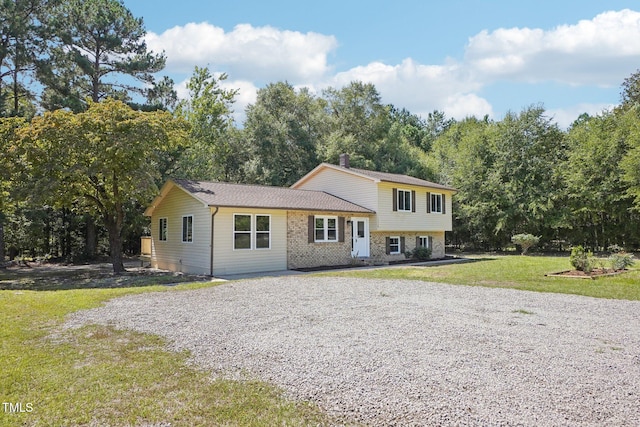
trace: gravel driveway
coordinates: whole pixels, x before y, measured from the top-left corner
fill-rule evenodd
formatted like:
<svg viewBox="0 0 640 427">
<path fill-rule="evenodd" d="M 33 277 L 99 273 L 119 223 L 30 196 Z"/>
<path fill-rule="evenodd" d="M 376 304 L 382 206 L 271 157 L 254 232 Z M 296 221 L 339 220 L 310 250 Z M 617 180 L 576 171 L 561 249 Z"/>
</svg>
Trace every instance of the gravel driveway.
<svg viewBox="0 0 640 427">
<path fill-rule="evenodd" d="M 108 324 L 167 337 L 177 349 L 190 349 L 196 362 L 222 376 L 234 378 L 256 377 L 280 386 L 295 398 L 313 401 L 329 413 L 370 425 L 413 425 L 640 426 L 640 302 L 608 300 L 577 296 L 404 281 L 295 276 L 234 282 L 195 291 L 149 293 L 112 300 L 102 308 L 76 313 L 66 323 L 71 327 L 89 323 Z"/>
</svg>

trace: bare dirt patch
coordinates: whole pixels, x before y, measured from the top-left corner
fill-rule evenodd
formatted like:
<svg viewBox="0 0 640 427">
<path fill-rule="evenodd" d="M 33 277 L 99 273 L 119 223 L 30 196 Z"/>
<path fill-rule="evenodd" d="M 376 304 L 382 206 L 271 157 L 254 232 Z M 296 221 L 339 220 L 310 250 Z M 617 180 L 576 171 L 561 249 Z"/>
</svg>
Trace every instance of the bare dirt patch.
<svg viewBox="0 0 640 427">
<path fill-rule="evenodd" d="M 27 290 L 44 291 L 91 288 L 115 288 L 149 286 L 161 284 L 172 284 L 185 282 L 204 281 L 210 279 L 203 276 L 195 276 L 161 270 L 140 267 L 138 261 L 132 261 L 126 264 L 127 271 L 121 274 L 114 274 L 110 263 L 100 263 L 76 265 L 51 264 L 14 266 L 4 269 L 0 269 L 0 290 Z"/>
</svg>

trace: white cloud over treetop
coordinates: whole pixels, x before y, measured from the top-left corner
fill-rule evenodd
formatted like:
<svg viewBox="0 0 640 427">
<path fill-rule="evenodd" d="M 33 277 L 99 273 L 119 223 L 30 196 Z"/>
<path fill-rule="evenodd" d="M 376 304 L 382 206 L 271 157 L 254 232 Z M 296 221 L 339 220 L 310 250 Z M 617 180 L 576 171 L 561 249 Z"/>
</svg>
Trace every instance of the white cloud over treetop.
<svg viewBox="0 0 640 427">
<path fill-rule="evenodd" d="M 374 83 L 384 101 L 424 116 L 436 109 L 458 119 L 473 115 L 480 117 L 494 115 L 494 108 L 487 99 L 492 84 L 501 81 L 528 83 L 556 82 L 562 85 L 616 87 L 639 66 L 637 59 L 640 55 L 640 12 L 626 9 L 601 13 L 592 19 L 548 29 L 528 28 L 501 28 L 491 31 L 485 30 L 469 38 L 462 61 L 445 60 L 440 64 L 422 64 L 411 58 L 406 58 L 398 64 L 388 64 L 376 61 L 337 72 L 327 58 L 339 47 L 335 36 L 309 32 L 305 33 L 278 29 L 270 26 L 256 27 L 249 24 L 241 24 L 228 31 L 205 22 L 174 27 L 160 34 L 148 33 L 147 45 L 155 51 L 165 51 L 168 58 L 167 69 L 169 73 L 191 73 L 195 65 L 209 66 L 214 72 L 227 72 L 230 78 L 224 83 L 241 89 L 235 111 L 255 101 L 256 87 L 262 87 L 268 83 L 286 80 L 297 87 L 307 86 L 318 93 L 328 86 L 341 87 L 355 80 Z M 555 110 L 556 117 L 566 121 L 571 107 L 566 107 L 567 114 Z M 599 106 L 583 104 L 579 107 L 591 111 Z M 544 102 L 544 99 L 532 99 L 524 103 Z M 510 105 L 510 109 L 518 109 L 522 105 Z"/>
<path fill-rule="evenodd" d="M 582 20 L 574 25 L 563 25 L 547 31 L 525 28 L 498 29 L 492 32 L 484 31 L 470 38 L 466 49 L 465 60 L 468 67 L 478 73 L 478 78 L 486 82 L 507 78 L 512 80 L 529 82 L 552 81 L 574 85 L 591 84 L 604 85 L 619 85 L 622 77 L 626 76 L 638 66 L 637 58 L 640 53 L 640 13 L 626 9 L 621 11 L 611 11 L 600 14 L 590 20 Z"/>
<path fill-rule="evenodd" d="M 161 34 L 149 33 L 146 40 L 149 48 L 155 51 L 165 51 L 167 55 L 167 71 L 186 73 L 192 71 L 195 65 L 204 66 L 211 64 L 212 68 L 225 70 L 228 74 L 236 78 L 259 80 L 268 82 L 287 79 L 297 81 L 319 79 L 328 72 L 327 55 L 337 47 L 336 37 L 310 32 L 304 34 L 296 31 L 280 30 L 269 26 L 257 27 L 247 24 L 239 24 L 230 32 L 205 22 L 206 23 L 190 23 L 184 26 L 177 26 L 166 31 Z"/>
</svg>

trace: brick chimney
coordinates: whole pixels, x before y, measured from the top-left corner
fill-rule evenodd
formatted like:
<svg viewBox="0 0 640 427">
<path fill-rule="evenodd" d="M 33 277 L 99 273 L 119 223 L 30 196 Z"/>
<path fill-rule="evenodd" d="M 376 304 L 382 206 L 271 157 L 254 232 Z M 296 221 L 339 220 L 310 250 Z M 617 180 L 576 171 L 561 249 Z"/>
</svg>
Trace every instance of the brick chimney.
<svg viewBox="0 0 640 427">
<path fill-rule="evenodd" d="M 339 159 L 340 157 L 340 164 L 339 162 L 340 167 L 347 168 L 351 167 L 350 166 L 349 161 L 349 154 L 343 153 L 344 154 L 340 154 Z"/>
</svg>

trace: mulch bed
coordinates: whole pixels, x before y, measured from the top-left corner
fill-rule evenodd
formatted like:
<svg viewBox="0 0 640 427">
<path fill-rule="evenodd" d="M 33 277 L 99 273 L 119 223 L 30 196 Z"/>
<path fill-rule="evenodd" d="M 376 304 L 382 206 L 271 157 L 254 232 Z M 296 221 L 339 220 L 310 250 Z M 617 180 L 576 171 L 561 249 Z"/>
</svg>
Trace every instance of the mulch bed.
<svg viewBox="0 0 640 427">
<path fill-rule="evenodd" d="M 601 269 L 595 269 L 588 273 L 583 271 L 575 270 L 568 270 L 560 272 L 545 275 L 545 276 L 556 277 L 564 277 L 586 279 L 595 279 L 601 277 L 612 276 L 624 273 L 630 270 L 623 270 Z"/>
</svg>

